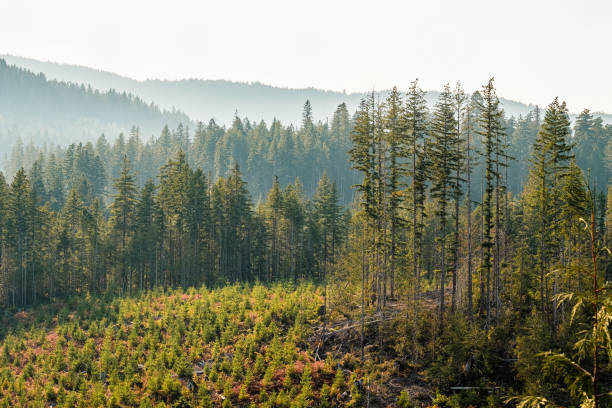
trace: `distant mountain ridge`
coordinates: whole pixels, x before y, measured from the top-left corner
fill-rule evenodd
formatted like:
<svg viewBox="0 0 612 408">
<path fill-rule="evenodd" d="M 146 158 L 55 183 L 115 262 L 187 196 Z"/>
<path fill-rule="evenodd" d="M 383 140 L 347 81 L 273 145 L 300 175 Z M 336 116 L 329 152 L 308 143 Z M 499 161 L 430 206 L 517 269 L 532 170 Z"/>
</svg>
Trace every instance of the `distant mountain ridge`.
<svg viewBox="0 0 612 408">
<path fill-rule="evenodd" d="M 109 72 L 81 66 L 41 61 L 33 59 L 8 55 L 0 55 L 9 63 L 26 68 L 36 73 L 41 72 L 48 78 L 72 83 L 89 85 L 93 88 L 103 91 L 112 89 L 133 94 L 148 102 L 153 101 L 162 108 L 170 110 L 174 108 L 179 109 L 195 120 L 207 121 L 213 117 L 218 123 L 229 125 L 237 112 L 240 117 L 245 117 L 257 121 L 264 120 L 269 124 L 274 117 L 284 123 L 292 123 L 298 126 L 301 121 L 301 109 L 306 99 L 310 99 L 315 119 L 324 121 L 330 117 L 339 103 L 346 102 L 349 112 L 354 112 L 365 93 L 347 93 L 310 88 L 296 89 L 284 88 L 258 83 L 235 82 L 224 80 L 188 79 L 180 80 L 151 80 L 139 81 Z M 526 115 L 535 105 L 500 98 L 507 116 Z M 437 91 L 427 91 L 428 102 L 432 107 L 439 95 Z M 605 122 L 612 123 L 612 114 L 597 113 Z M 385 90 L 378 93 L 384 96 Z"/>
<path fill-rule="evenodd" d="M 11 65 L 0 58 L 0 152 L 7 152 L 19 136 L 27 143 L 31 141 L 39 146 L 44 143 L 65 145 L 77 141 L 83 142 L 94 141 L 103 133 L 113 138 L 121 132 L 126 133 L 134 126 L 138 126 L 144 138 L 154 134 L 158 135 L 164 125 L 176 126 L 180 123 L 191 126 L 192 120 L 181 111 L 161 109 L 155 104 L 146 102 L 137 96 L 115 90 L 101 91 L 79 84 L 50 80 L 42 73 L 36 74 L 27 69 Z"/>
</svg>

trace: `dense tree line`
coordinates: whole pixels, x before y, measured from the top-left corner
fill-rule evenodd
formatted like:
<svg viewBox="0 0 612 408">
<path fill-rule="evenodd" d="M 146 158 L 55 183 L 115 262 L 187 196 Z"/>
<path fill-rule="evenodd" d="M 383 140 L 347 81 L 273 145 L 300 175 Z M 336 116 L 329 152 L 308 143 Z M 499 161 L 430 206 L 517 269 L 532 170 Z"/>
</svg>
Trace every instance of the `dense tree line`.
<svg viewBox="0 0 612 408">
<path fill-rule="evenodd" d="M 110 140 L 103 134 L 94 142 L 82 142 L 66 146 L 51 144 L 37 145 L 31 142 L 26 144 L 17 136 L 10 155 L 3 162 L 6 177 L 11 179 L 21 167 L 29 169 L 36 164 L 38 171 L 72 173 L 74 178 L 68 182 L 78 181 L 81 174 L 95 179 L 88 182 L 95 184 L 96 192 L 107 204 L 113 192 L 112 181 L 118 175 L 123 155 L 127 155 L 134 167 L 137 185 L 141 188 L 148 179 L 157 177 L 159 169 L 181 149 L 191 167 L 202 167 L 206 176 L 214 181 L 219 177 L 226 177 L 234 164 L 238 164 L 244 171 L 249 190 L 256 202 L 262 202 L 276 175 L 283 187 L 299 177 L 302 181 L 306 195 L 313 196 L 319 177 L 325 172 L 336 182 L 341 203 L 346 206 L 352 203 L 354 194 L 351 186 L 359 182 L 359 177 L 348 161 L 347 154 L 351 148 L 351 131 L 356 126 L 358 115 L 351 115 L 344 104 L 338 105 L 330 123 L 314 122 L 312 118 L 312 107 L 309 102 L 304 107 L 301 127 L 287 126 L 274 119 L 271 124 L 253 122 L 246 118 L 235 117 L 231 127 L 220 126 L 213 119 L 206 123 L 197 123 L 193 129 L 181 122 L 173 129 L 165 125 L 157 137 L 146 137 L 140 128 L 134 127 L 127 135 L 121 134 Z M 603 192 L 610 176 L 612 125 L 603 123 L 602 119 L 585 110 L 576 119 L 571 138 L 577 163 L 582 170 L 590 169 L 591 183 Z M 515 196 L 520 194 L 529 174 L 529 160 L 542 117 L 542 111 L 537 107 L 525 117 L 501 118 L 508 156 L 513 158 L 503 170 L 507 190 Z M 485 171 L 485 162 L 471 158 L 473 180 L 480 180 Z M 469 190 L 473 197 L 480 197 L 482 188 L 480 182 L 470 183 Z M 472 156 L 480 149 L 480 137 L 475 137 L 470 148 Z M 482 96 L 477 91 L 464 106 L 476 105 Z M 418 102 L 423 109 L 428 108 L 424 92 Z M 65 194 L 70 187 L 63 187 L 63 192 L 55 191 L 56 195 Z M 96 166 L 95 175 L 86 166 Z M 417 120 L 412 126 L 424 126 Z M 471 127 L 477 126 L 477 121 L 472 120 Z M 417 170 L 410 168 L 409 174 Z"/>
<path fill-rule="evenodd" d="M 323 323 L 317 350 L 326 348 L 327 317 L 343 315 L 350 321 L 360 320 L 361 369 L 374 371 L 392 357 L 427 375 L 437 389 L 447 391 L 454 385 L 484 389 L 504 386 L 525 396 L 523 407 L 543 405 L 544 398 L 562 405 L 603 406 L 610 384 L 611 258 L 605 248 L 612 236 L 612 201 L 606 195 L 611 127 L 584 110 L 572 128 L 566 104 L 555 98 L 542 113 L 538 107 L 525 117 L 506 118 L 491 78 L 479 91 L 467 95 L 460 84 L 445 87 L 431 111 L 416 80 L 405 95 L 394 88 L 383 101 L 371 92 L 351 119 L 345 105 L 338 106 L 331 124 L 313 122 L 310 102 L 305 103 L 301 127 L 259 124 L 236 117 L 230 129 L 199 122 L 192 137 L 188 127 L 164 128 L 159 137 L 143 142 L 138 129 L 110 144 L 103 136 L 94 143 L 43 150 L 18 146 L 13 157 L 14 177 L 0 182 L 0 302 L 15 308 L 79 293 L 135 294 L 157 287 L 184 287 L 258 281 L 263 282 L 313 280 L 323 284 Z M 340 204 L 353 204 L 346 212 Z"/>
<path fill-rule="evenodd" d="M 582 197 L 583 208 L 587 208 L 586 187 L 592 187 L 599 236 L 604 236 L 605 196 L 597 187 L 598 181 L 607 184 L 607 170 L 601 166 L 590 169 L 589 164 L 596 164 L 601 160 L 583 160 L 582 171 L 576 158 L 577 150 L 585 149 L 584 134 L 601 135 L 603 128 L 600 120 L 593 120 L 587 109 L 578 117 L 573 138 L 566 105 L 556 99 L 548 107 L 542 119 L 538 107 L 526 119 L 506 120 L 491 80 L 481 91 L 466 97 L 459 83 L 453 92 L 447 84 L 433 112 L 429 112 L 418 84 L 414 82 L 404 101 L 395 87 L 384 102 L 377 103 L 373 94 L 361 102 L 352 132 L 353 146 L 349 152 L 352 164 L 362 175 L 362 181 L 356 185 L 363 217 L 358 220 L 371 230 L 371 259 L 366 268 L 372 271 L 374 297 L 385 303 L 385 296 L 394 297 L 394 271 L 399 261 L 411 269 L 414 284 L 418 285 L 422 272 L 431 278 L 437 271 L 442 310 L 444 306 L 446 274 L 450 273 L 452 310 L 457 306 L 457 279 L 462 258 L 469 256 L 470 261 L 464 265 L 470 275 L 475 268 L 480 271 L 478 312 L 489 321 L 501 306 L 502 266 L 509 266 L 514 239 L 520 236 L 516 219 L 520 214 L 521 222 L 533 207 L 538 219 L 529 220 L 529 239 L 539 238 L 539 248 L 532 248 L 540 266 L 540 302 L 545 300 L 544 273 L 551 268 L 549 257 L 557 257 L 562 249 L 554 246 L 551 236 L 561 234 L 553 229 L 568 222 L 573 214 L 570 208 L 572 194 Z M 519 182 L 521 168 L 512 164 L 518 155 L 527 174 L 525 182 Z M 519 195 L 513 195 L 509 186 L 512 182 L 522 189 Z M 469 293 L 473 292 L 471 277 L 464 288 Z M 474 183 L 481 186 L 474 201 Z M 479 265 L 472 264 L 479 253 Z M 605 139 L 590 145 L 605 144 Z M 471 249 L 467 255 L 462 245 Z M 469 228 L 469 234 L 461 234 Z"/>
<path fill-rule="evenodd" d="M 36 164 L 29 174 L 21 168 L 9 185 L 3 177 L 0 181 L 0 243 L 0 300 L 4 306 L 23 306 L 76 293 L 111 293 L 129 294 L 157 287 L 185 287 L 254 281 L 269 282 L 278 280 L 321 279 L 328 264 L 333 263 L 345 238 L 345 216 L 339 204 L 336 185 L 324 173 L 318 183 L 313 200 L 306 199 L 299 179 L 282 189 L 276 178 L 265 202 L 254 206 L 238 165 L 234 165 L 229 175 L 212 183 L 201 168 L 191 168 L 181 150 L 161 168 L 157 185 L 150 179 L 139 187 L 128 155 L 123 156 L 117 176 L 113 178 L 113 195 L 107 207 L 100 196 L 104 172 L 99 159 L 85 158 L 86 147 L 77 153 L 76 167 L 67 172 L 42 171 Z M 48 186 L 71 186 L 66 196 Z M 68 159 L 74 153 L 71 147 L 67 152 Z"/>
<path fill-rule="evenodd" d="M 275 119 L 269 126 L 263 121 L 256 123 L 236 116 L 230 128 L 220 127 L 213 119 L 208 124 L 198 123 L 194 130 L 180 123 L 173 131 L 166 125 L 158 137 L 145 139 L 137 127 L 133 127 L 128 136 L 120 134 L 112 143 L 102 134 L 95 143 L 75 143 L 66 147 L 25 145 L 18 139 L 5 166 L 8 177 L 12 177 L 21 166 L 28 170 L 33 167 L 51 177 L 62 178 L 46 184 L 47 193 L 58 197 L 65 196 L 75 183 L 85 182 L 95 195 L 107 204 L 114 192 L 112 181 L 119 175 L 123 156 L 127 156 L 133 166 L 138 187 L 142 187 L 149 178 L 155 179 L 161 167 L 179 151 L 183 151 L 187 162 L 193 167 L 200 167 L 208 179 L 215 181 L 221 177 L 228 177 L 237 163 L 244 172 L 244 177 L 255 202 L 263 201 L 276 175 L 283 188 L 299 177 L 303 184 L 305 195 L 312 196 L 316 189 L 318 181 L 325 171 L 336 183 L 341 204 L 351 203 L 353 197 L 352 186 L 357 178 L 346 158 L 346 153 L 350 147 L 351 118 L 344 103 L 338 106 L 330 123 L 314 122 L 312 118 L 312 108 L 308 100 L 304 106 L 302 126 L 298 129 L 291 126 L 285 126 Z"/>
<path fill-rule="evenodd" d="M 576 401 L 584 407 L 602 406 L 612 395 L 605 391 L 611 374 L 609 329 L 612 313 L 610 290 L 610 258 L 603 246 L 610 224 L 605 222 L 606 208 L 603 190 L 608 178 L 602 151 L 607 141 L 600 121 L 594 120 L 586 110 L 577 118 L 573 138 L 566 104 L 555 99 L 541 116 L 538 108 L 525 119 L 506 120 L 491 80 L 468 98 L 458 83 L 454 90 L 447 84 L 432 112 L 428 111 L 416 81 L 404 97 L 395 88 L 384 101 L 375 101 L 374 95 L 364 99 L 358 111 L 352 133 L 353 143 L 350 155 L 354 168 L 363 175 L 357 187 L 359 207 L 353 217 L 345 258 L 337 270 L 339 291 L 347 279 L 361 285 L 362 360 L 364 343 L 378 343 L 378 358 L 390 356 L 383 346 L 384 318 L 398 298 L 409 299 L 415 308 L 406 321 L 406 338 L 394 345 L 431 373 L 440 385 L 478 385 L 484 378 L 497 384 L 508 384 L 519 393 L 531 394 L 523 399 L 524 407 Z M 363 336 L 364 315 L 379 314 L 377 340 Z M 509 370 L 489 365 L 489 359 L 512 362 L 518 356 L 518 363 Z M 462 340 L 463 336 L 489 336 L 484 343 Z M 433 297 L 438 302 L 434 319 L 426 299 Z M 525 183 L 518 182 L 522 176 L 512 172 L 521 166 L 527 175 Z M 512 165 L 516 155 L 530 158 L 518 167 Z M 480 197 L 470 194 L 474 183 L 481 184 Z M 509 184 L 516 183 L 521 192 L 513 196 Z M 342 300 L 334 305 L 345 310 Z M 587 144 L 600 149 L 587 150 Z"/>
</svg>

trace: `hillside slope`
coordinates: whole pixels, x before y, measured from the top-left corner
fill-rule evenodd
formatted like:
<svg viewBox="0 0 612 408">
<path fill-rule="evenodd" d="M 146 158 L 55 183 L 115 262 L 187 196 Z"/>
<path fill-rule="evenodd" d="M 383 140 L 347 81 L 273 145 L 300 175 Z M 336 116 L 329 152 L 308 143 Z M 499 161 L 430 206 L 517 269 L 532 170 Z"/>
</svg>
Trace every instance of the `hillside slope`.
<svg viewBox="0 0 612 408">
<path fill-rule="evenodd" d="M 102 92 L 85 86 L 48 79 L 42 74 L 36 74 L 26 69 L 13 66 L 0 58 L 0 147 L 0 151 L 10 148 L 18 135 L 27 142 L 31 140 L 36 144 L 48 143 L 65 144 L 78 140 L 85 142 L 94 140 L 102 133 L 115 136 L 120 132 L 128 133 L 133 125 L 140 126 L 141 134 L 149 136 L 153 133 L 157 134 L 164 125 L 176 126 L 181 122 L 187 125 L 191 124 L 190 118 L 181 112 L 164 110 L 135 96 L 122 92 L 110 91 Z"/>
<path fill-rule="evenodd" d="M 214 290 L 154 291 L 135 298 L 117 298 L 110 301 L 95 297 L 75 299 L 64 304 L 56 304 L 0 318 L 0 406 L 56 406 L 67 407 L 79 402 L 84 406 L 141 407 L 165 406 L 198 407 L 223 406 L 297 407 L 318 406 L 361 406 L 365 396 L 353 383 L 363 381 L 364 373 L 357 368 L 355 356 L 330 354 L 322 360 L 311 343 L 314 325 L 320 324 L 321 291 L 311 286 L 302 285 L 295 288 L 234 286 Z M 372 388 L 369 398 L 373 406 L 390 406 L 398 397 L 393 393 Z M 387 384 L 389 378 L 376 382 Z"/>
<path fill-rule="evenodd" d="M 350 112 L 354 112 L 364 94 L 327 91 L 313 88 L 297 89 L 284 88 L 256 83 L 245 83 L 222 80 L 188 79 L 175 81 L 163 80 L 151 80 L 139 81 L 108 72 L 80 66 L 41 61 L 33 59 L 14 56 L 3 55 L 7 62 L 26 68 L 35 72 L 42 72 L 48 77 L 56 80 L 87 84 L 96 89 L 102 90 L 115 89 L 120 92 L 124 91 L 138 96 L 147 101 L 154 101 L 164 108 L 169 109 L 175 107 L 185 112 L 194 119 L 206 121 L 212 117 L 219 123 L 230 125 L 237 110 L 241 117 L 247 116 L 252 120 L 266 120 L 269 124 L 275 117 L 284 123 L 300 124 L 301 118 L 301 108 L 307 98 L 313 106 L 315 119 L 326 121 L 340 103 L 345 102 Z M 501 101 L 508 116 L 525 115 L 532 109 L 533 105 L 501 98 Z M 427 101 L 432 107 L 439 95 L 439 91 L 429 91 L 427 95 Z M 612 115 L 598 114 L 607 122 L 612 122 Z M 381 95 L 387 92 L 381 91 Z"/>
</svg>

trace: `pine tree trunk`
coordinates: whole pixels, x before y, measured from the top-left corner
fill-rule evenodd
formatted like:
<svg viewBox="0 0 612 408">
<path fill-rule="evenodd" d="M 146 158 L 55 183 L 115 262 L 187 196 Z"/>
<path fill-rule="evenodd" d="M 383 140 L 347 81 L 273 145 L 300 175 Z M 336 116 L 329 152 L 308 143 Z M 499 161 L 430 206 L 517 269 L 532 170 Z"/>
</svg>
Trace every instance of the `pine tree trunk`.
<svg viewBox="0 0 612 408">
<path fill-rule="evenodd" d="M 467 137 L 467 164 L 466 168 L 467 182 L 467 190 L 466 188 L 467 197 L 466 203 L 467 231 L 467 276 L 468 318 L 472 321 L 472 306 L 473 308 L 472 300 L 473 296 L 472 292 L 473 288 L 472 275 L 472 240 L 471 221 L 472 217 L 471 206 L 471 185 L 470 140 L 470 113 L 468 110 L 467 123 L 468 132 Z"/>
<path fill-rule="evenodd" d="M 545 209 L 546 205 L 545 200 L 545 180 L 543 176 L 542 180 L 541 203 L 540 216 L 541 220 L 540 243 L 540 292 L 541 312 L 544 313 L 545 311 L 545 291 L 544 287 L 545 277 L 545 234 L 546 230 L 545 217 Z"/>
<path fill-rule="evenodd" d="M 387 216 L 385 208 L 386 208 L 386 200 L 383 198 L 383 272 L 382 299 L 382 305 L 384 309 L 386 307 L 387 289 L 387 277 L 388 261 L 387 238 Z M 384 186 L 383 189 L 383 197 L 385 197 L 386 193 Z M 384 182 L 385 187 L 386 186 L 386 182 Z"/>
<path fill-rule="evenodd" d="M 413 290 L 414 316 L 413 337 L 412 335 L 413 344 L 416 344 L 417 335 L 416 330 L 418 323 L 418 308 L 419 286 L 419 278 L 418 261 L 419 263 L 417 248 L 418 227 L 417 220 L 417 181 L 416 170 L 417 150 L 416 135 L 413 135 L 412 158 L 412 175 L 413 215 L 413 255 Z"/>
<path fill-rule="evenodd" d="M 457 303 L 456 295 L 457 289 L 457 279 L 459 256 L 459 202 L 461 194 L 460 187 L 460 172 L 461 168 L 460 164 L 461 160 L 461 103 L 459 99 L 457 99 L 457 109 L 456 150 L 457 157 L 456 158 L 455 191 L 455 211 L 454 215 L 455 221 L 455 226 L 453 248 L 453 267 L 452 290 L 452 298 L 451 309 L 453 313 L 456 311 Z"/>
<path fill-rule="evenodd" d="M 441 221 L 441 256 L 440 289 L 439 312 L 439 330 L 440 336 L 443 332 L 443 328 L 445 295 L 445 284 L 446 262 L 445 256 L 446 240 L 446 217 L 443 213 Z M 444 209 L 441 211 L 444 212 Z"/>
<path fill-rule="evenodd" d="M 486 312 L 486 308 L 485 279 L 485 271 L 484 248 L 484 185 L 484 179 L 481 182 L 481 193 L 480 216 L 481 220 L 480 233 L 480 274 L 480 315 L 484 316 Z"/>
<path fill-rule="evenodd" d="M 495 271 L 495 281 L 494 285 L 495 289 L 495 319 L 498 320 L 499 310 L 501 306 L 500 295 L 501 276 L 500 261 L 500 254 L 501 250 L 500 243 L 500 231 L 501 227 L 500 220 L 500 184 L 499 161 L 499 157 L 498 153 L 499 147 L 496 147 L 496 156 L 495 160 L 496 166 L 496 175 L 495 198 L 496 203 L 495 226 L 495 259 L 494 263 Z"/>
<path fill-rule="evenodd" d="M 396 226 L 395 213 L 394 215 L 394 219 L 391 226 L 391 253 L 390 276 L 390 295 L 391 299 L 394 299 L 394 287 L 395 265 L 396 239 Z"/>
<path fill-rule="evenodd" d="M 362 264 L 361 289 L 361 319 L 360 342 L 361 349 L 360 358 L 362 367 L 364 363 L 364 337 L 365 315 L 365 293 L 366 271 L 366 253 L 365 248 L 367 224 L 363 229 L 362 246 L 361 250 L 362 254 L 361 258 Z"/>
<path fill-rule="evenodd" d="M 597 259 L 595 236 L 595 220 L 594 203 L 592 203 L 591 216 L 591 243 L 591 255 L 593 266 L 593 290 L 594 298 L 593 307 L 594 331 L 593 342 L 593 374 L 592 378 L 594 401 L 594 408 L 599 408 L 599 402 L 598 383 L 599 379 L 598 358 L 598 349 L 599 347 L 597 334 L 599 330 L 598 308 L 599 302 L 598 296 L 599 296 L 598 278 Z"/>
<path fill-rule="evenodd" d="M 454 245 L 453 244 L 454 253 L 453 266 L 452 289 L 452 304 L 451 309 L 453 313 L 456 311 L 456 298 L 457 276 L 458 269 L 459 247 L 459 201 L 460 195 L 456 191 L 455 202 L 455 212 L 454 216 L 455 220 Z M 458 192 L 459 187 L 459 170 L 457 170 L 456 175 L 456 187 Z"/>
<path fill-rule="evenodd" d="M 506 187 L 504 196 L 505 198 L 505 205 L 504 236 L 504 263 L 508 263 L 509 247 L 509 226 L 510 222 L 509 203 L 509 193 L 508 170 L 508 157 L 506 154 L 505 159 L 505 179 L 504 177 Z M 505 136 L 506 140 L 505 145 L 508 146 L 507 139 L 507 135 Z"/>
</svg>

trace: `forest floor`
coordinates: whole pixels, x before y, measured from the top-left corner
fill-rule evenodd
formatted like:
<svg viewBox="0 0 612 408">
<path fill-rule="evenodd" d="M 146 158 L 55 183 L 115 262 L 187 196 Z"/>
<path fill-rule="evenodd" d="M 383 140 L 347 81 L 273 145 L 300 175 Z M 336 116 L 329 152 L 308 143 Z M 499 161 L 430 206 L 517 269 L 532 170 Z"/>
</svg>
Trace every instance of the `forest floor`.
<svg viewBox="0 0 612 408">
<path fill-rule="evenodd" d="M 300 376 L 308 365 L 312 373 L 313 401 L 317 405 L 322 397 L 322 386 L 331 386 L 335 406 L 349 406 L 358 393 L 369 407 L 396 407 L 401 391 L 407 391 L 414 406 L 430 407 L 436 390 L 427 377 L 421 356 L 430 350 L 410 350 L 410 324 L 414 319 L 411 303 L 404 300 L 389 300 L 381 311 L 368 313 L 364 316 L 363 359 L 361 363 L 362 346 L 360 308 L 353 306 L 350 317 L 332 309 L 326 322 L 320 312 L 323 301 L 320 288 L 303 286 L 294 289 L 234 286 L 214 290 L 155 292 L 132 298 L 75 298 L 72 302 L 48 304 L 26 311 L 7 313 L 0 319 L 5 331 L 0 337 L 0 373 L 7 381 L 0 381 L 0 391 L 10 403 L 38 401 L 33 406 L 46 406 L 75 398 L 94 404 L 99 390 L 107 400 L 142 402 L 149 397 L 158 402 L 181 398 L 201 404 L 191 391 L 194 384 L 207 391 L 214 406 L 220 406 L 229 391 L 234 406 L 244 406 L 247 401 L 260 401 L 262 406 L 285 407 L 288 398 L 293 399 L 300 397 Z M 420 321 L 435 317 L 439 296 L 437 290 L 423 293 L 419 307 Z M 193 378 L 181 376 L 181 360 L 186 363 Z M 231 355 L 243 354 L 244 366 L 233 364 Z M 342 386 L 332 386 L 339 372 L 343 374 Z M 263 366 L 257 370 L 256 355 L 261 355 Z M 266 367 L 276 363 L 274 370 L 267 374 Z M 167 393 L 176 386 L 176 398 Z M 117 406 L 132 406 L 121 401 Z M 11 384 L 23 383 L 23 389 Z M 295 324 L 308 322 L 306 327 Z M 163 383 L 155 383 L 159 377 Z"/>
<path fill-rule="evenodd" d="M 380 311 L 365 314 L 362 322 L 360 316 L 353 318 L 338 316 L 316 326 L 310 341 L 315 360 L 323 360 L 330 354 L 333 359 L 344 363 L 338 365 L 349 378 L 355 369 L 363 379 L 358 385 L 366 396 L 366 405 L 372 407 L 396 407 L 398 395 L 404 390 L 410 395 L 412 402 L 424 406 L 430 406 L 436 391 L 425 379 L 418 361 L 409 361 L 398 348 L 399 338 L 407 336 L 405 322 L 413 317 L 413 312 L 410 308 L 410 304 L 404 300 L 388 300 Z M 434 313 L 439 305 L 439 291 L 425 291 L 421 296 L 419 307 L 420 313 L 427 312 Z M 363 356 L 365 364 L 361 363 L 362 325 L 364 334 L 363 343 Z M 450 300 L 451 290 L 447 289 L 445 298 Z M 364 371 L 359 370 L 358 366 L 367 367 Z"/>
</svg>

